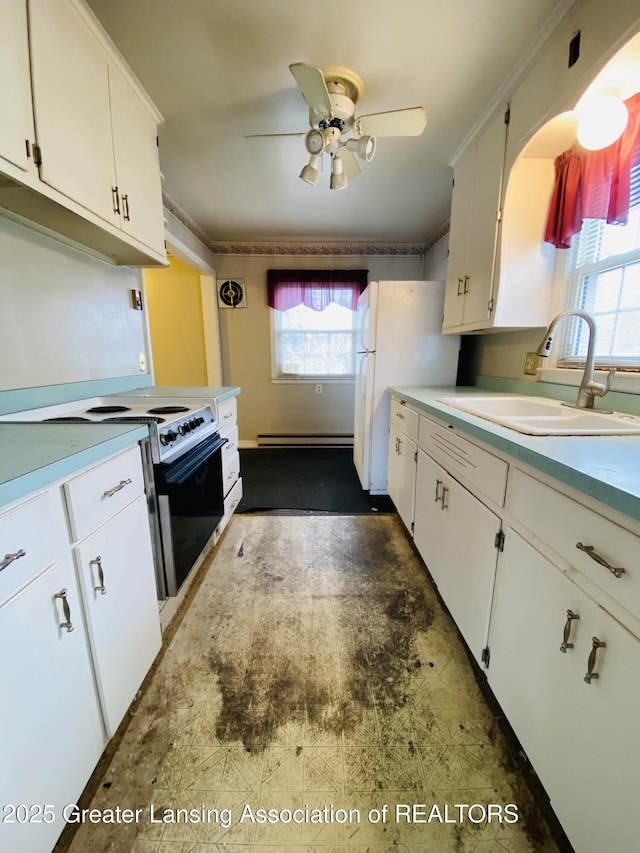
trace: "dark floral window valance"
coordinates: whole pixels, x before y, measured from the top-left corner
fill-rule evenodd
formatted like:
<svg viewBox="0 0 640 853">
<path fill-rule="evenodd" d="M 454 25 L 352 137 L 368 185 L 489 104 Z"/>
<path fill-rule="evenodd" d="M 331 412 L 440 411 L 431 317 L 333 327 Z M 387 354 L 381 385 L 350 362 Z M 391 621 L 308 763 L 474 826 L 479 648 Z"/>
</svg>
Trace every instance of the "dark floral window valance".
<svg viewBox="0 0 640 853">
<path fill-rule="evenodd" d="M 356 311 L 358 297 L 368 284 L 368 270 L 267 270 L 267 299 L 269 307 L 282 311 L 302 304 L 316 311 L 323 311 L 331 302 Z"/>
<path fill-rule="evenodd" d="M 555 182 L 545 231 L 544 240 L 558 248 L 570 248 L 572 236 L 580 231 L 584 219 L 604 219 L 610 224 L 626 224 L 630 202 L 630 186 L 631 170 L 640 160 L 640 91 L 625 101 L 629 115 L 627 126 L 621 137 L 608 147 L 597 151 L 586 150 L 577 143 L 555 159 Z"/>
</svg>

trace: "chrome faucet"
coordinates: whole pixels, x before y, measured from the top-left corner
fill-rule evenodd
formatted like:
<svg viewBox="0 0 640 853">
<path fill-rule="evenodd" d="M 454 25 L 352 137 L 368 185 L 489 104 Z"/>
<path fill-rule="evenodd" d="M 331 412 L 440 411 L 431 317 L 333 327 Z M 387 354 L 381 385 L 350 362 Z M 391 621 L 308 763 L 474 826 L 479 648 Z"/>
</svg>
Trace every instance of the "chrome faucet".
<svg viewBox="0 0 640 853">
<path fill-rule="evenodd" d="M 576 316 L 584 319 L 589 328 L 589 337 L 586 363 L 575 406 L 577 408 L 593 408 L 595 396 L 604 397 L 610 389 L 616 372 L 616 368 L 610 368 L 605 385 L 594 381 L 596 338 L 596 326 L 594 317 L 589 313 L 580 309 L 569 309 L 559 313 L 551 322 L 540 345 L 537 350 L 537 355 L 543 357 L 549 357 L 553 342 L 553 334 L 560 321 L 569 316 Z"/>
</svg>

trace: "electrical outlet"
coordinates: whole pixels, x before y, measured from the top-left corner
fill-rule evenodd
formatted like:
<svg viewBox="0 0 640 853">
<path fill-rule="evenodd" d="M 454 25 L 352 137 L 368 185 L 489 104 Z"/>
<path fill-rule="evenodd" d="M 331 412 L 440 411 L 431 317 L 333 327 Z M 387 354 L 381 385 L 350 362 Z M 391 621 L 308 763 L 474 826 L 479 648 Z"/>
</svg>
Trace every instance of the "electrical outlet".
<svg viewBox="0 0 640 853">
<path fill-rule="evenodd" d="M 316 384 L 316 393 L 318 394 L 322 394 L 323 388 L 322 384 Z"/>
<path fill-rule="evenodd" d="M 524 373 L 527 375 L 536 375 L 537 370 L 539 362 L 539 356 L 534 352 L 527 352 L 525 360 Z"/>
</svg>

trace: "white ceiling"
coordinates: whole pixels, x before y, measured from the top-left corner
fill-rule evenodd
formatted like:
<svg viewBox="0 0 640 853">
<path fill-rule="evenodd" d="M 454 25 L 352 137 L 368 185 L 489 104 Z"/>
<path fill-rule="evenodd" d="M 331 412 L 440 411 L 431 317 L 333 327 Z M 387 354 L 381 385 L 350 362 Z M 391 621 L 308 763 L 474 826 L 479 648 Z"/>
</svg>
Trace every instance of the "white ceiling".
<svg viewBox="0 0 640 853">
<path fill-rule="evenodd" d="M 160 155 L 166 190 L 213 241 L 307 241 L 424 242 L 448 219 L 450 209 L 452 173 L 448 163 L 509 76 L 572 3 L 566 0 L 328 0 L 318 4 L 302 0 L 87 0 L 89 4 L 165 118 L 160 130 Z M 362 164 L 362 173 L 342 191 L 330 191 L 326 171 L 314 188 L 297 178 L 308 158 L 302 138 L 245 139 L 246 134 L 303 131 L 308 128 L 308 110 L 287 66 L 297 60 L 318 66 L 341 65 L 355 70 L 364 80 L 364 92 L 355 113 L 362 114 L 423 105 L 429 115 L 426 130 L 421 137 L 379 139 L 374 161 Z"/>
</svg>

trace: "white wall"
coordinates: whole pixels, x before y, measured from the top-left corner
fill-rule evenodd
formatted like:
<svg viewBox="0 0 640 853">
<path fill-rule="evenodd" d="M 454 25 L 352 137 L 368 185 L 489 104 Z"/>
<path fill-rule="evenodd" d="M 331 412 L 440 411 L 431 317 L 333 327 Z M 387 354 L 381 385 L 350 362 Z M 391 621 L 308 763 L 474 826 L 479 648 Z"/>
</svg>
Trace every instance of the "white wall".
<svg viewBox="0 0 640 853">
<path fill-rule="evenodd" d="M 0 335 L 0 390 L 5 390 L 143 374 L 139 369 L 138 355 L 145 350 L 142 312 L 131 309 L 129 290 L 140 288 L 138 271 L 129 268 L 114 267 L 0 216 L 0 285 L 2 328 Z"/>
<path fill-rule="evenodd" d="M 276 384 L 271 381 L 270 319 L 266 298 L 266 278 L 268 268 L 345 269 L 369 269 L 369 279 L 419 279 L 423 278 L 421 257 L 390 257 L 249 255 L 241 256 L 220 255 L 214 259 L 217 281 L 229 278 L 244 278 L 247 298 L 247 309 L 223 309 L 219 310 L 224 385 L 241 386 L 242 392 L 238 399 L 240 440 L 252 443 L 260 433 L 353 433 L 354 382 L 338 384 L 324 383 L 322 395 L 315 392 L 315 384 Z"/>
</svg>

